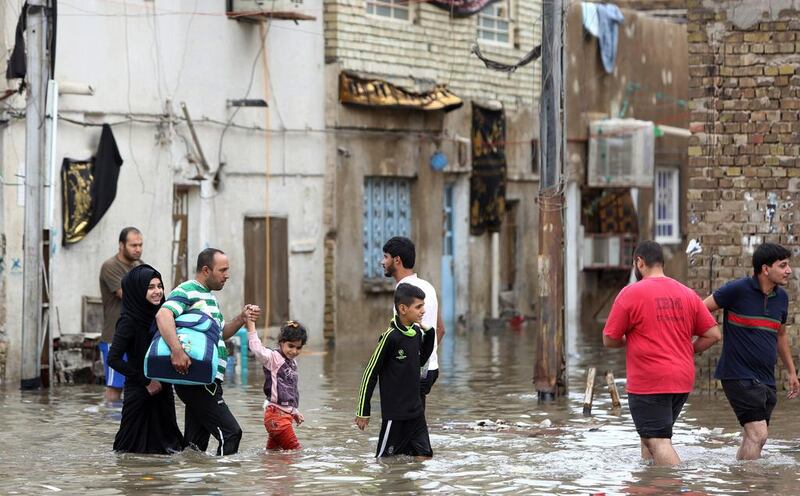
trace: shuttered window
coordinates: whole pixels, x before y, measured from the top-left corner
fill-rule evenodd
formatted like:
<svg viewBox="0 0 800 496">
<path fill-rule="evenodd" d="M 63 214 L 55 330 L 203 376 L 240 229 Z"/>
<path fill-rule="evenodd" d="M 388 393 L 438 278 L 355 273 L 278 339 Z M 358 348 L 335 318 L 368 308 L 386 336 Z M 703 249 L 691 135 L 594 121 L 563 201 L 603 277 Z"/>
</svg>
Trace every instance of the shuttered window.
<svg viewBox="0 0 800 496">
<path fill-rule="evenodd" d="M 410 237 L 411 216 L 410 199 L 410 180 L 405 178 L 387 177 L 365 177 L 364 182 L 363 209 L 363 247 L 364 277 L 368 279 L 384 278 L 384 274 L 380 265 L 383 255 L 382 247 L 387 240 L 394 236 L 403 236 Z"/>
</svg>

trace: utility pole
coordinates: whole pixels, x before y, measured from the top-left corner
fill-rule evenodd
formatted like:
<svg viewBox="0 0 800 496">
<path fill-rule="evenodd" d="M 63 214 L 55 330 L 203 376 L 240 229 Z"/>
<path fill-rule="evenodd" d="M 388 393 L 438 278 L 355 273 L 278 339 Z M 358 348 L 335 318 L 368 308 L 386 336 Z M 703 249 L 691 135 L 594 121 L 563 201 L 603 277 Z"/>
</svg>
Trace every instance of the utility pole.
<svg viewBox="0 0 800 496">
<path fill-rule="evenodd" d="M 21 390 L 41 388 L 41 360 L 43 331 L 42 312 L 42 294 L 43 262 L 42 253 L 44 218 L 44 184 L 48 155 L 46 133 L 47 126 L 45 122 L 47 85 L 50 78 L 48 35 L 49 28 L 48 23 L 47 0 L 28 0 L 26 24 L 26 60 L 27 64 L 26 85 L 27 96 L 26 105 L 25 196 L 23 251 L 24 255 L 23 268 L 22 342 L 21 353 L 22 362 L 21 379 Z"/>
<path fill-rule="evenodd" d="M 563 222 L 562 218 L 563 192 L 560 183 L 564 153 L 563 112 L 563 71 L 564 11 L 563 0 L 551 0 L 542 3 L 542 84 L 540 102 L 540 162 L 538 282 L 539 287 L 538 330 L 534 382 L 540 401 L 550 401 L 566 392 L 564 352 L 563 299 L 563 252 Z"/>
</svg>

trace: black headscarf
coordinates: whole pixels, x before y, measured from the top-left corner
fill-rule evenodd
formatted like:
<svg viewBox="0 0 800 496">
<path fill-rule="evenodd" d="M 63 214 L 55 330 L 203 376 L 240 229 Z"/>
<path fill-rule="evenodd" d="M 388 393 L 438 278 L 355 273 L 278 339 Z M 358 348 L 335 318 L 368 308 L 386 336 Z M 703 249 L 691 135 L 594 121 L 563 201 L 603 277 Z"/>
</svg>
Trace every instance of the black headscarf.
<svg viewBox="0 0 800 496">
<path fill-rule="evenodd" d="M 120 320 L 131 319 L 135 324 L 143 326 L 149 327 L 154 320 L 155 315 L 164 299 L 163 294 L 161 301 L 157 306 L 147 301 L 146 296 L 150 282 L 154 278 L 158 278 L 163 283 L 162 276 L 156 269 L 146 263 L 133 268 L 121 281 L 122 290 L 123 294 Z"/>
</svg>

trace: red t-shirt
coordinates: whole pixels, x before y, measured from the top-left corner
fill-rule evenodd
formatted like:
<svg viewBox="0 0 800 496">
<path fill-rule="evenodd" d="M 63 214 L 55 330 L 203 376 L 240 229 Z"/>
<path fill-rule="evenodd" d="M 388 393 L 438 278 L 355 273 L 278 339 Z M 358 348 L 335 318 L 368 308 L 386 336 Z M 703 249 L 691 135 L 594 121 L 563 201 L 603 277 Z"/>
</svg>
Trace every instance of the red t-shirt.
<svg viewBox="0 0 800 496">
<path fill-rule="evenodd" d="M 693 389 L 695 373 L 693 350 L 693 336 L 700 336 L 717 324 L 714 318 L 694 291 L 669 277 L 650 277 L 622 289 L 614 302 L 603 332 L 607 336 L 616 339 L 626 336 L 627 391 L 636 394 L 688 393 Z"/>
</svg>

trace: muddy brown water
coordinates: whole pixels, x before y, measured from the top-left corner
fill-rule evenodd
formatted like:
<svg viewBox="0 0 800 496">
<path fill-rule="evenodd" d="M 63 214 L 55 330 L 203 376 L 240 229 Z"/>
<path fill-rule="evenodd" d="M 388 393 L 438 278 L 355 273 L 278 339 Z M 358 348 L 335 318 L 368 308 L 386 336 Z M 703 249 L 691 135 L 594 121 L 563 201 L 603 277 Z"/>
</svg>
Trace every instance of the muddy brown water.
<svg viewBox="0 0 800 496">
<path fill-rule="evenodd" d="M 530 330 L 489 335 L 479 331 L 450 333 L 440 349 L 441 376 L 429 398 L 427 415 L 435 457 L 424 463 L 403 457 L 378 461 L 373 458 L 379 428 L 377 391 L 373 399 L 374 421 L 364 433 L 353 426 L 355 394 L 371 346 L 339 347 L 329 352 L 311 349 L 300 357 L 301 408 L 307 422 L 296 430 L 304 449 L 290 453 L 264 452 L 262 373 L 251 360 L 248 385 L 227 385 L 224 396 L 245 431 L 239 455 L 221 458 L 189 451 L 171 456 L 145 456 L 114 453 L 111 448 L 121 409 L 101 403 L 101 386 L 60 386 L 48 391 L 22 393 L 7 385 L 0 393 L 0 494 L 345 494 L 407 494 L 412 493 L 477 494 L 797 494 L 800 480 L 800 439 L 795 418 L 800 402 L 781 399 L 775 412 L 763 460 L 752 462 L 735 462 L 740 429 L 723 396 L 692 394 L 675 429 L 674 443 L 684 463 L 674 468 L 652 468 L 640 462 L 638 439 L 624 401 L 620 415 L 610 411 L 610 399 L 604 387 L 598 387 L 592 417 L 581 415 L 586 367 L 611 368 L 624 378 L 623 352 L 602 350 L 594 337 L 583 339 L 577 357 L 570 358 L 570 395 L 551 404 L 539 404 L 531 386 L 534 345 Z M 503 426 L 477 426 L 479 420 L 502 421 Z M 182 406 L 178 400 L 178 415 L 182 426 Z"/>
</svg>

